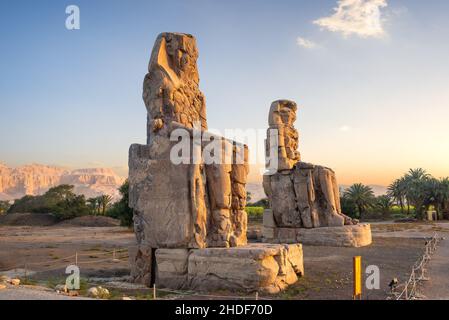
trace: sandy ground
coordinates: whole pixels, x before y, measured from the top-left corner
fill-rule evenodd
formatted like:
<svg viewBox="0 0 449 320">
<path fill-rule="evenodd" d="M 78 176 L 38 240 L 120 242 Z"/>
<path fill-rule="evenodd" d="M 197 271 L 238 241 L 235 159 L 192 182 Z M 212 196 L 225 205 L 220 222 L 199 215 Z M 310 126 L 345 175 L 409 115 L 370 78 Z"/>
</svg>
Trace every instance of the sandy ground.
<svg viewBox="0 0 449 320">
<path fill-rule="evenodd" d="M 134 234 L 130 230 L 120 227 L 82 227 L 64 226 L 42 227 L 10 227 L 0 226 L 0 272 L 27 267 L 28 278 L 36 284 L 50 287 L 66 277 L 64 268 L 75 261 L 74 255 L 78 252 L 78 262 L 80 266 L 82 278 L 102 277 L 106 278 L 127 276 L 129 269 L 125 252 L 119 252 L 135 242 Z M 414 263 L 422 253 L 424 248 L 424 238 L 437 232 L 443 234 L 449 231 L 449 223 L 387 223 L 372 223 L 373 235 L 373 245 L 363 248 L 340 248 L 304 246 L 304 256 L 306 275 L 285 292 L 268 298 L 275 299 L 352 299 L 352 258 L 356 255 L 362 256 L 363 266 L 378 265 L 381 275 L 381 290 L 365 290 L 363 299 L 386 299 L 389 291 L 388 284 L 395 276 L 401 281 L 406 279 Z M 55 293 L 43 290 L 41 294 L 22 287 L 19 288 L 0 290 L 0 299 L 36 298 L 49 299 L 55 298 Z M 183 297 L 189 299 L 210 299 L 211 297 L 194 295 Z M 221 292 L 213 294 L 220 295 L 235 295 L 236 293 Z M 117 261 L 111 260 L 114 249 L 116 250 Z M 180 296 L 166 296 L 166 298 L 176 299 Z M 442 250 L 443 259 L 449 253 Z M 146 297 L 151 296 L 150 290 L 146 290 Z"/>
<path fill-rule="evenodd" d="M 426 276 L 429 278 L 428 281 L 424 282 L 422 287 L 420 291 L 425 299 L 434 300 L 449 300 L 449 278 L 448 274 L 449 268 L 449 240 L 445 239 L 439 243 L 436 251 L 429 262 Z"/>
</svg>

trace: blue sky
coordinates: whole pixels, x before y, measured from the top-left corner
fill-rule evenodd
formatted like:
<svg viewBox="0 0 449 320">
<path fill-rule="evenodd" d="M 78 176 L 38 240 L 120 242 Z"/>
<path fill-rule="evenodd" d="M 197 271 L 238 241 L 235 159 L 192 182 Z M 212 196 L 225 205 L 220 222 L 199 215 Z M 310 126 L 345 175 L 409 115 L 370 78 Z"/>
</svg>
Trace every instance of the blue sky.
<svg viewBox="0 0 449 320">
<path fill-rule="evenodd" d="M 449 176 L 449 40 L 449 1 L 343 0 L 347 3 L 371 4 L 371 7 L 351 5 L 340 9 L 357 17 L 361 8 L 369 10 L 370 28 L 357 27 L 354 33 L 354 21 L 343 20 L 334 9 L 342 5 L 335 0 L 309 1 L 208 1 L 204 0 L 148 1 L 133 0 L 45 1 L 4 0 L 0 4 L 0 69 L 2 73 L 0 80 L 0 161 L 12 166 L 33 162 L 75 167 L 107 166 L 126 167 L 128 147 L 132 143 L 145 143 L 146 110 L 141 98 L 142 84 L 155 37 L 162 31 L 186 32 L 196 36 L 200 53 L 199 64 L 202 90 L 206 96 L 209 128 L 245 128 L 266 129 L 269 104 L 279 98 L 293 99 L 301 105 L 296 126 L 300 132 L 300 150 L 305 161 L 326 165 L 335 169 L 341 183 L 359 182 L 385 184 L 411 167 L 424 167 L 437 176 Z M 69 31 L 65 27 L 65 8 L 72 3 L 80 7 L 81 29 Z"/>
</svg>

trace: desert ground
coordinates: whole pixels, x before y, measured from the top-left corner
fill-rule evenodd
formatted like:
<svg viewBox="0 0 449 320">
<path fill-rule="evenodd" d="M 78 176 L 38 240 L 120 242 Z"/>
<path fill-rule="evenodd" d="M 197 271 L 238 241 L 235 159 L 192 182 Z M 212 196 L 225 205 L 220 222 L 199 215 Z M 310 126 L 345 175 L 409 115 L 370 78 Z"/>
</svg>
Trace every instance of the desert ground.
<svg viewBox="0 0 449 320">
<path fill-rule="evenodd" d="M 85 296 L 87 288 L 100 284 L 110 290 L 112 299 L 119 299 L 125 296 L 137 299 L 152 299 L 152 289 L 126 282 L 129 271 L 126 249 L 136 241 L 132 230 L 118 226 L 95 227 L 75 225 L 69 223 L 50 226 L 0 226 L 0 275 L 17 276 L 23 281 L 20 287 L 9 286 L 0 292 L 0 299 L 66 299 L 69 298 L 55 293 L 54 286 L 64 283 L 66 266 L 76 262 L 80 267 L 82 283 L 80 293 Z M 362 248 L 341 248 L 314 246 L 304 246 L 305 276 L 283 293 L 270 296 L 259 296 L 266 299 L 352 299 L 352 257 L 356 255 L 362 256 L 364 266 L 377 265 L 381 273 L 381 288 L 377 290 L 364 290 L 363 299 L 380 300 L 389 298 L 389 282 L 396 277 L 401 282 L 406 280 L 414 263 L 424 252 L 425 238 L 437 233 L 444 238 L 449 232 L 449 223 L 427 223 L 421 222 L 405 223 L 384 222 L 372 224 L 373 236 L 373 245 Z M 212 299 L 227 296 L 235 299 L 249 297 L 247 293 L 225 292 L 204 293 L 182 292 L 174 293 L 158 290 L 158 299 Z M 438 282 L 439 271 L 448 265 L 445 259 L 436 260 L 434 279 Z M 423 286 L 422 291 L 433 297 L 433 284 L 431 280 Z M 249 229 L 256 230 L 260 227 L 255 224 Z M 436 298 L 446 293 L 439 292 Z"/>
</svg>

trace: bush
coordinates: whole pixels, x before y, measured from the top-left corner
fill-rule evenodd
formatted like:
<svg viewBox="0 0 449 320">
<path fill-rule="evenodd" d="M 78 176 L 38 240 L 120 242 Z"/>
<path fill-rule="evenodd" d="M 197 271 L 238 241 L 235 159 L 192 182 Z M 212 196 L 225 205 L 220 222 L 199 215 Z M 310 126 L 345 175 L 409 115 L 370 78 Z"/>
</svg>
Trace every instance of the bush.
<svg viewBox="0 0 449 320">
<path fill-rule="evenodd" d="M 0 215 L 5 213 L 9 210 L 10 206 L 10 205 L 9 201 L 0 201 Z"/>
<path fill-rule="evenodd" d="M 120 220 L 122 226 L 126 226 L 129 227 L 133 225 L 133 210 L 129 206 L 129 183 L 127 179 L 119 189 L 119 191 L 122 196 L 121 200 L 113 204 L 112 208 L 107 211 L 107 215 L 113 218 Z"/>
<path fill-rule="evenodd" d="M 269 200 L 266 198 L 265 198 L 253 203 L 248 203 L 247 206 L 250 207 L 262 207 L 266 209 L 269 208 Z"/>
<path fill-rule="evenodd" d="M 8 211 L 8 213 L 52 213 L 59 219 L 63 220 L 89 214 L 90 211 L 86 204 L 85 196 L 81 195 L 77 195 L 73 192 L 74 186 L 68 185 L 62 185 L 49 189 L 44 195 L 38 196 L 33 196 L 27 195 L 15 201 Z"/>
<path fill-rule="evenodd" d="M 263 217 L 264 207 L 252 207 L 250 206 L 245 208 L 246 211 L 250 220 L 262 220 Z"/>
<path fill-rule="evenodd" d="M 354 202 L 351 200 L 343 196 L 340 200 L 341 204 L 341 209 L 344 214 L 352 218 L 358 218 L 358 215 L 357 208 Z"/>
</svg>

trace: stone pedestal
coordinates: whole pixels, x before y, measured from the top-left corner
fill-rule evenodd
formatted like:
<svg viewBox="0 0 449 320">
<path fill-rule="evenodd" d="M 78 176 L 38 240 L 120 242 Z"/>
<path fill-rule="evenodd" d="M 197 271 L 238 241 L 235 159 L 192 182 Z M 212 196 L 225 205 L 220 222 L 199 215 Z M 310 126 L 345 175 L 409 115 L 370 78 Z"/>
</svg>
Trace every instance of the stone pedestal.
<svg viewBox="0 0 449 320">
<path fill-rule="evenodd" d="M 142 255 L 136 258 L 131 256 L 143 250 L 130 247 L 130 261 L 138 261 L 140 265 L 145 265 L 145 268 L 133 267 L 133 276 L 135 281 L 140 281 L 147 285 L 151 285 L 151 279 L 152 273 L 157 287 L 178 290 L 195 290 L 208 292 L 218 290 L 230 290 L 244 292 L 255 292 L 276 293 L 283 290 L 297 281 L 299 277 L 304 275 L 302 244 L 253 244 L 245 246 L 230 248 L 182 249 L 155 249 L 155 264 L 148 260 L 146 264 L 142 263 Z M 156 270 L 149 270 L 149 264 Z"/>
<path fill-rule="evenodd" d="M 323 227 L 307 229 L 305 228 L 281 228 L 276 226 L 273 217 L 272 210 L 265 210 L 264 215 L 264 220 L 263 236 L 264 242 L 273 243 L 301 243 L 305 245 L 327 246 L 344 247 L 361 247 L 370 245 L 372 242 L 372 238 L 370 224 L 365 224 L 349 225 L 337 227 Z"/>
</svg>

